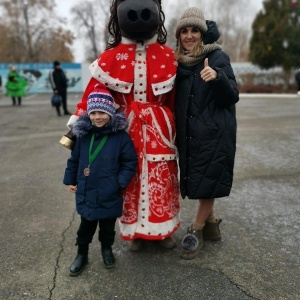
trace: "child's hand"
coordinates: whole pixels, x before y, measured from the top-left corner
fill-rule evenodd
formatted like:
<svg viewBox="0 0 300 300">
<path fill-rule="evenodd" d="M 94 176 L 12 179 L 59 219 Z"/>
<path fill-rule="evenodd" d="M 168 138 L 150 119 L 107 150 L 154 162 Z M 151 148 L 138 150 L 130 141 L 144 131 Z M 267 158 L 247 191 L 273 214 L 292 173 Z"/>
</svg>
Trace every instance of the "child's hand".
<svg viewBox="0 0 300 300">
<path fill-rule="evenodd" d="M 70 193 L 71 192 L 75 193 L 77 189 L 77 187 L 72 185 L 68 185 L 68 189 Z"/>
</svg>

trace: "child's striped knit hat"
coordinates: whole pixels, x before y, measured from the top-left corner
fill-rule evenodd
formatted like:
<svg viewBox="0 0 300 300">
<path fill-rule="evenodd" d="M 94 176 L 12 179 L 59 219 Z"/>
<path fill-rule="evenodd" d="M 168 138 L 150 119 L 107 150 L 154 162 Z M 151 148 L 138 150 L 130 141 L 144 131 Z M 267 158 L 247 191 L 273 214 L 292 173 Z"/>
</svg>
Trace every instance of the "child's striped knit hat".
<svg viewBox="0 0 300 300">
<path fill-rule="evenodd" d="M 112 96 L 109 92 L 104 84 L 100 83 L 96 84 L 93 91 L 89 94 L 87 102 L 87 112 L 89 116 L 91 112 L 97 111 L 101 111 L 106 113 L 111 116 L 115 115 L 116 110 L 114 104 L 114 100 Z"/>
</svg>

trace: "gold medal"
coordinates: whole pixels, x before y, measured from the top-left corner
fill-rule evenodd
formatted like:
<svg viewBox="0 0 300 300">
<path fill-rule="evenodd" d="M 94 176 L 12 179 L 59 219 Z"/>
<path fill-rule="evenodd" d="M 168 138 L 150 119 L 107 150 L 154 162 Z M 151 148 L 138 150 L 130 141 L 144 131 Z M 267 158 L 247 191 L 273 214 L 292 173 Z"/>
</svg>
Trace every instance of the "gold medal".
<svg viewBox="0 0 300 300">
<path fill-rule="evenodd" d="M 90 172 L 90 168 L 88 167 L 86 168 L 84 168 L 83 173 L 85 176 L 89 176 Z"/>
<path fill-rule="evenodd" d="M 90 166 L 92 162 L 93 162 L 100 151 L 104 145 L 108 137 L 109 136 L 104 136 L 101 141 L 99 145 L 98 145 L 93 153 L 92 152 L 93 145 L 95 137 L 95 134 L 93 134 L 90 143 L 89 150 L 89 154 L 88 159 L 89 163 L 87 167 L 85 169 L 84 167 L 83 173 L 86 177 L 90 175 Z"/>
</svg>

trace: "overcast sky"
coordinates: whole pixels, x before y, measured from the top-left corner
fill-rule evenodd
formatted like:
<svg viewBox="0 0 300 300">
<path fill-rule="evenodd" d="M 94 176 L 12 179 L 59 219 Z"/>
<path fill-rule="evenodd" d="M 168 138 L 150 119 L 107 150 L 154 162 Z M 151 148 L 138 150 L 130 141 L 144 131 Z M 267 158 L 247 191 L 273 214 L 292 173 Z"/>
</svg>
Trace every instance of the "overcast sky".
<svg viewBox="0 0 300 300">
<path fill-rule="evenodd" d="M 77 33 L 75 28 L 70 19 L 70 9 L 77 4 L 81 2 L 83 2 L 83 0 L 56 0 L 57 7 L 57 11 L 60 16 L 64 18 L 68 21 L 68 26 L 75 34 L 76 35 Z M 84 52 L 83 41 L 79 39 L 76 39 L 73 45 L 73 51 L 75 58 L 75 62 L 82 62 L 84 58 Z M 250 0 L 257 6 L 257 10 L 259 10 L 262 6 L 262 4 L 263 0 Z M 172 4 L 183 0 L 171 0 Z M 169 13 L 165 12 L 166 16 L 166 19 L 168 19 L 168 14 Z M 162 0 L 163 5 L 164 4 L 164 0 Z M 221 1 L 227 1 L 225 0 L 218 0 Z"/>
</svg>

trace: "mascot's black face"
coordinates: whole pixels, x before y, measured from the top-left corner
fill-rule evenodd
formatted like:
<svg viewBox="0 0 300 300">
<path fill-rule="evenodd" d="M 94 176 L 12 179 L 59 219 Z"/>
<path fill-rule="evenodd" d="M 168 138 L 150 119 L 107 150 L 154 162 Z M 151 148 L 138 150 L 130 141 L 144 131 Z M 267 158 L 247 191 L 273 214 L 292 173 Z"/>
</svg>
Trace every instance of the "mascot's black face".
<svg viewBox="0 0 300 300">
<path fill-rule="evenodd" d="M 133 40 L 140 41 L 146 40 L 152 38 L 156 33 L 159 26 L 159 13 L 160 5 L 158 0 L 118 0 L 118 4 L 117 11 L 118 21 L 122 35 L 123 36 Z"/>
</svg>

